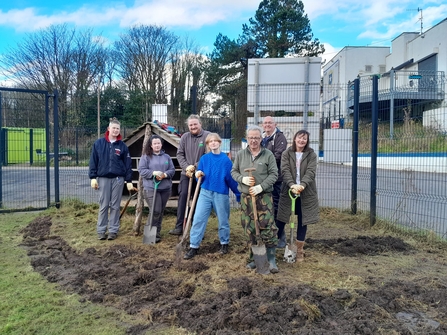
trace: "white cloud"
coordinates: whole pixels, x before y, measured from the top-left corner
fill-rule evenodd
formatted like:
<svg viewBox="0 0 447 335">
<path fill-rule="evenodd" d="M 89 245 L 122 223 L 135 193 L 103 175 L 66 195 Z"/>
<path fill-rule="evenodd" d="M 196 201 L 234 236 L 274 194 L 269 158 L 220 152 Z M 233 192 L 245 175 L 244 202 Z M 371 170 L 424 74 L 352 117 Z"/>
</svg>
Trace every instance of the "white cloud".
<svg viewBox="0 0 447 335">
<path fill-rule="evenodd" d="M 132 7 L 128 7 L 122 2 L 111 3 L 109 7 L 99 7 L 92 4 L 84 5 L 73 11 L 60 10 L 56 11 L 52 10 L 51 14 L 42 15 L 45 9 L 38 6 L 19 9 L 12 9 L 6 12 L 0 11 L 0 25 L 14 28 L 20 32 L 28 32 L 47 27 L 52 24 L 69 23 L 79 26 L 106 26 L 115 23 L 123 27 L 127 27 L 137 24 L 154 24 L 172 27 L 181 27 L 196 28 L 230 20 L 241 15 L 246 11 L 254 13 L 259 4 L 259 0 L 217 0 L 213 1 L 203 0 L 189 0 L 147 1 L 137 0 Z"/>
</svg>

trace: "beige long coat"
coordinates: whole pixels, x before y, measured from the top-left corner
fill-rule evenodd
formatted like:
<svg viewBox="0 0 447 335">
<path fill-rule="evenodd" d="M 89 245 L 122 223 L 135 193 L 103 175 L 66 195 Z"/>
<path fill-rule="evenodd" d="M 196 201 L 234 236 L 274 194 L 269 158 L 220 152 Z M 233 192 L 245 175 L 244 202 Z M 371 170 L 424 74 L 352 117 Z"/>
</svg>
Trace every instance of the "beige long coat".
<svg viewBox="0 0 447 335">
<path fill-rule="evenodd" d="M 300 166 L 300 184 L 305 187 L 304 191 L 300 193 L 303 225 L 312 224 L 319 221 L 319 206 L 316 182 L 315 183 L 317 164 L 317 156 L 312 148 L 307 148 L 303 153 Z M 281 160 L 281 172 L 283 179 L 278 209 L 277 219 L 282 222 L 289 223 L 291 211 L 291 200 L 288 192 L 291 186 L 296 184 L 296 156 L 294 150 L 290 147 L 283 152 Z"/>
</svg>

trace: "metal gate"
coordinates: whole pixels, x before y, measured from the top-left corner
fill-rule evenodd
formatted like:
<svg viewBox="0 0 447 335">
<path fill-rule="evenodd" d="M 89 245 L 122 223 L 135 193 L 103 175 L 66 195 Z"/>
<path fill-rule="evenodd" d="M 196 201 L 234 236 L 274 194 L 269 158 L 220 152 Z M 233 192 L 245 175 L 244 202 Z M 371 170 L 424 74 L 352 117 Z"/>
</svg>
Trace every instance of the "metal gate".
<svg viewBox="0 0 447 335">
<path fill-rule="evenodd" d="M 0 87 L 0 213 L 5 212 L 38 210 L 45 209 L 53 205 L 59 207 L 60 203 L 59 194 L 59 188 L 58 101 L 58 93 L 56 89 L 52 94 L 47 91 Z"/>
</svg>

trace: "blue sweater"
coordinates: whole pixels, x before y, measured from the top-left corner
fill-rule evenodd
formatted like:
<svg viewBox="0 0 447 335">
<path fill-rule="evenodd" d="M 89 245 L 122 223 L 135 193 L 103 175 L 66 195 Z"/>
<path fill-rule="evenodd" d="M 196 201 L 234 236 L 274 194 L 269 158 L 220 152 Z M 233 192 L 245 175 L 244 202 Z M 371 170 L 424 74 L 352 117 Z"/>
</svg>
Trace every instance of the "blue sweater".
<svg viewBox="0 0 447 335">
<path fill-rule="evenodd" d="M 239 200 L 240 198 L 240 193 L 237 188 L 238 184 L 231 176 L 232 163 L 225 153 L 216 154 L 209 152 L 201 157 L 198 166 L 198 170 L 203 171 L 205 175 L 202 178 L 202 182 L 201 187 L 208 190 L 222 194 L 229 194 L 229 190 L 230 188 Z"/>
</svg>

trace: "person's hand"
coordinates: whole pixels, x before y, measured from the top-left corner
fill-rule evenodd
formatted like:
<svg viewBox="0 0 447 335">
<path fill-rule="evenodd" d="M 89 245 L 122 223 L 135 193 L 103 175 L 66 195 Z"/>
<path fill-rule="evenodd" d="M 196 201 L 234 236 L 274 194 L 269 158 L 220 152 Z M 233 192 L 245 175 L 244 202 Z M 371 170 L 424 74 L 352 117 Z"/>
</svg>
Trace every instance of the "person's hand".
<svg viewBox="0 0 447 335">
<path fill-rule="evenodd" d="M 236 195 L 236 199 L 237 203 L 240 203 L 241 199 L 240 193 L 239 195 Z"/>
<path fill-rule="evenodd" d="M 255 182 L 255 178 L 253 177 L 249 177 L 247 176 L 242 178 L 242 183 L 248 186 L 254 186 Z"/>
<path fill-rule="evenodd" d="M 187 172 L 194 173 L 195 171 L 195 167 L 194 165 L 190 165 L 186 167 L 185 171 Z"/>
<path fill-rule="evenodd" d="M 184 170 L 186 171 L 186 175 L 190 178 L 192 178 L 195 171 L 195 167 L 194 165 L 190 165 Z"/>
<path fill-rule="evenodd" d="M 298 187 L 299 189 L 299 185 L 297 184 L 295 184 L 290 187 L 291 191 L 295 194 L 298 194 L 299 192 Z"/>
<path fill-rule="evenodd" d="M 161 177 L 163 176 L 163 172 L 161 171 L 153 171 L 153 176 L 156 177 Z"/>
<path fill-rule="evenodd" d="M 304 190 L 304 186 L 297 184 L 295 184 L 291 186 L 291 189 L 294 194 L 298 194 L 302 192 Z"/>
<path fill-rule="evenodd" d="M 165 178 L 167 178 L 167 174 L 162 172 L 160 172 L 160 175 L 156 176 L 156 179 L 160 181 L 161 180 Z"/>
<path fill-rule="evenodd" d="M 255 196 L 259 194 L 263 191 L 262 186 L 259 184 L 255 186 L 249 188 L 249 192 L 251 196 Z"/>
<path fill-rule="evenodd" d="M 198 170 L 195 174 L 195 177 L 198 178 L 202 176 L 204 176 L 204 175 L 203 171 Z"/>
<path fill-rule="evenodd" d="M 97 180 L 98 179 L 91 179 L 91 187 L 96 190 L 100 187 L 99 186 Z"/>
<path fill-rule="evenodd" d="M 129 192 L 134 190 L 134 187 L 132 183 L 130 182 L 127 183 L 127 188 Z"/>
</svg>

